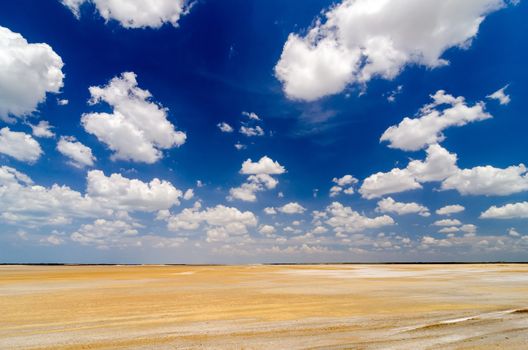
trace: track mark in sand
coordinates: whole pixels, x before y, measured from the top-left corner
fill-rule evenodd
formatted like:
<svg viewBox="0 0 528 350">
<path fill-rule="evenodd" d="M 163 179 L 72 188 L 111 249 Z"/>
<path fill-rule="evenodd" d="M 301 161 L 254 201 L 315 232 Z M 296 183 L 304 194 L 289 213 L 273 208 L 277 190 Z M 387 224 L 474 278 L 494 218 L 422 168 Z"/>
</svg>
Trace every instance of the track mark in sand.
<svg viewBox="0 0 528 350">
<path fill-rule="evenodd" d="M 503 316 L 510 314 L 519 314 L 528 313 L 528 308 L 523 308 L 521 309 L 511 309 L 502 311 L 498 311 L 480 314 L 477 315 L 458 318 L 445 320 L 432 323 L 415 326 L 405 327 L 402 329 L 400 329 L 400 333 L 404 332 L 408 332 L 426 330 L 456 325 L 470 321 L 475 321 L 479 322 L 484 321 L 497 321 L 501 320 Z"/>
</svg>

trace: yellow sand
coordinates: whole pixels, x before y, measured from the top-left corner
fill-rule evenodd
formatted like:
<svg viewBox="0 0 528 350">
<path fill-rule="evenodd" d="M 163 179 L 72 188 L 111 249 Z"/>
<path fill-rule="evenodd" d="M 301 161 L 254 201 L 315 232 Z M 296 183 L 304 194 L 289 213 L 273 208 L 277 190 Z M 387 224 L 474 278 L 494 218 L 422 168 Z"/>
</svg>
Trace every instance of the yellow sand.
<svg viewBox="0 0 528 350">
<path fill-rule="evenodd" d="M 308 348 L 349 349 L 528 349 L 528 265 L 507 264 L 473 265 L 368 265 L 196 266 L 0 266 L 0 349 L 304 349 Z"/>
</svg>

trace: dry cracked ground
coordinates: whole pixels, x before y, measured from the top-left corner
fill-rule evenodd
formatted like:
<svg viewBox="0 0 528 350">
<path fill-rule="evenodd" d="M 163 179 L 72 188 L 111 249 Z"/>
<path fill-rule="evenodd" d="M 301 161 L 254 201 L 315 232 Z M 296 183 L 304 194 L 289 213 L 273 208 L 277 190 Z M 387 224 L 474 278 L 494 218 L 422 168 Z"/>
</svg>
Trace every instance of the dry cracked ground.
<svg viewBox="0 0 528 350">
<path fill-rule="evenodd" d="M 465 264 L 461 265 L 352 265 L 210 266 L 0 266 L 0 349 L 51 349 L 55 350 L 94 349 L 406 349 L 528 349 L 528 264 Z"/>
</svg>

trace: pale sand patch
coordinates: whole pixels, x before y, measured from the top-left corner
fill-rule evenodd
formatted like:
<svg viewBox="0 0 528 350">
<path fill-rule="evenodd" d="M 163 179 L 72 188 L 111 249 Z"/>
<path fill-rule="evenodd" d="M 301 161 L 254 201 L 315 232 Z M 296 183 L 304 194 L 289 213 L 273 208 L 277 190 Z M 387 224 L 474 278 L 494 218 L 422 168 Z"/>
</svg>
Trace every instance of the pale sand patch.
<svg viewBox="0 0 528 350">
<path fill-rule="evenodd" d="M 389 349 L 528 349 L 528 265 L 505 264 L 473 265 L 392 265 L 170 266 L 0 266 L 0 349 L 48 349 L 63 350 L 88 349 Z"/>
</svg>

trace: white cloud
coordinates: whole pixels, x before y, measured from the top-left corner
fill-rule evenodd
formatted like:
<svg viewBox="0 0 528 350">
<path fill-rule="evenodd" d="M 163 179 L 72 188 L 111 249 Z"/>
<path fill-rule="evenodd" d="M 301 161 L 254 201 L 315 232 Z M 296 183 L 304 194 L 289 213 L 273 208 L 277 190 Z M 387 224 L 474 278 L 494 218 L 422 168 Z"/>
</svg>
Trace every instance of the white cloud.
<svg viewBox="0 0 528 350">
<path fill-rule="evenodd" d="M 241 150 L 246 148 L 247 146 L 243 144 L 242 144 L 239 142 L 237 142 L 234 146 L 237 150 Z"/>
<path fill-rule="evenodd" d="M 57 104 L 60 106 L 64 106 L 69 104 L 69 100 L 67 99 L 57 99 Z"/>
<path fill-rule="evenodd" d="M 449 240 L 445 239 L 437 239 L 433 237 L 429 236 L 423 236 L 421 242 L 424 247 L 428 248 L 428 246 L 450 247 L 454 244 Z"/>
<path fill-rule="evenodd" d="M 257 114 L 253 112 L 249 112 L 243 111 L 242 114 L 243 115 L 247 117 L 251 120 L 260 121 L 261 119 Z"/>
<path fill-rule="evenodd" d="M 183 197 L 184 200 L 189 200 L 193 198 L 194 197 L 194 193 L 193 189 L 187 189 L 184 194 Z"/>
<path fill-rule="evenodd" d="M 380 172 L 371 175 L 364 180 L 359 191 L 364 198 L 370 199 L 380 197 L 386 194 L 397 193 L 410 190 L 419 189 L 423 187 L 416 180 L 414 176 L 406 169 L 395 168 L 386 173 Z"/>
<path fill-rule="evenodd" d="M 62 154 L 71 159 L 69 163 L 76 167 L 81 168 L 88 166 L 93 166 L 96 159 L 93 155 L 91 149 L 76 140 L 75 137 L 69 136 L 62 136 L 59 141 L 57 145 L 57 150 Z"/>
<path fill-rule="evenodd" d="M 472 224 L 465 224 L 460 227 L 460 230 L 467 233 L 472 234 L 476 233 L 477 229 L 477 226 Z"/>
<path fill-rule="evenodd" d="M 91 224 L 84 224 L 76 231 L 70 235 L 72 241 L 85 245 L 95 245 L 101 248 L 118 247 L 123 246 L 126 241 L 126 238 L 137 236 L 139 232 L 137 229 L 143 227 L 137 223 L 131 223 L 120 220 L 113 220 L 97 219 Z"/>
<path fill-rule="evenodd" d="M 11 167 L 5 166 L 0 166 L 0 186 L 2 186 L 20 183 L 20 184 L 29 185 L 33 184 L 33 181 L 26 174 L 22 173 Z"/>
<path fill-rule="evenodd" d="M 240 133 L 248 137 L 257 136 L 263 136 L 264 134 L 264 130 L 259 126 L 251 127 L 242 125 L 239 130 Z"/>
<path fill-rule="evenodd" d="M 330 197 L 334 197 L 338 195 L 338 194 L 342 192 L 350 195 L 354 193 L 354 189 L 352 186 L 358 183 L 358 180 L 351 175 L 347 174 L 340 178 L 333 178 L 332 180 L 336 185 L 332 186 L 330 190 Z M 343 188 L 346 187 L 348 188 Z"/>
<path fill-rule="evenodd" d="M 432 144 L 426 150 L 427 156 L 425 161 L 414 160 L 409 162 L 408 166 L 403 169 L 395 168 L 385 173 L 379 172 L 370 176 L 365 179 L 359 191 L 363 197 L 369 199 L 383 196 L 383 195 L 421 188 L 421 183 L 437 181 L 442 181 L 440 189 L 445 190 L 453 189 L 464 195 L 507 195 L 528 190 L 528 173 L 526 167 L 522 164 L 503 169 L 490 166 L 479 166 L 469 169 L 459 169 L 457 165 L 457 155 L 449 152 L 437 144 Z"/>
<path fill-rule="evenodd" d="M 449 215 L 461 212 L 465 210 L 465 209 L 466 208 L 461 205 L 455 204 L 453 205 L 448 205 L 436 210 L 436 214 L 441 215 Z"/>
<path fill-rule="evenodd" d="M 349 232 L 349 233 L 362 231 L 366 229 L 374 229 L 395 224 L 394 220 L 389 215 L 384 215 L 373 218 L 366 217 L 348 207 L 343 206 L 340 202 L 334 202 L 326 208 L 326 213 L 329 217 L 326 221 L 327 224 L 333 227 L 335 232 Z"/>
<path fill-rule="evenodd" d="M 60 56 L 46 43 L 30 43 L 20 34 L 13 32 L 7 28 L 0 26 L 0 120 L 7 121 L 13 121 L 13 117 L 23 117 L 35 111 L 38 105 L 46 99 L 46 92 L 58 93 L 62 87 L 64 75 L 62 71 L 63 62 Z"/>
<path fill-rule="evenodd" d="M 343 188 L 339 186 L 335 185 L 331 187 L 329 193 L 330 197 L 335 197 L 339 195 L 343 190 Z"/>
<path fill-rule="evenodd" d="M 441 186 L 441 190 L 448 190 L 452 189 L 456 190 L 463 195 L 508 195 L 528 190 L 528 174 L 526 168 L 522 163 L 517 166 L 511 166 L 504 169 L 487 166 L 479 166 L 469 169 L 462 169 L 458 171 L 444 180 Z"/>
<path fill-rule="evenodd" d="M 508 231 L 508 235 L 512 236 L 513 237 L 519 237 L 522 235 L 518 232 L 517 232 L 515 228 L 510 228 Z"/>
<path fill-rule="evenodd" d="M 162 150 L 180 146 L 186 142 L 186 134 L 180 131 L 176 131 L 173 124 L 167 119 L 167 109 L 152 101 L 150 92 L 137 87 L 136 74 L 132 72 L 126 72 L 117 77 L 113 78 L 107 86 L 99 87 L 94 86 L 89 88 L 91 96 L 90 104 L 95 104 L 99 102 L 107 102 L 113 109 L 113 113 L 84 113 L 80 121 L 87 132 L 94 135 L 114 152 L 111 159 L 129 160 L 151 164 L 162 158 Z"/>
<path fill-rule="evenodd" d="M 503 206 L 498 207 L 496 206 L 492 206 L 485 211 L 481 213 L 480 218 L 489 219 L 507 219 L 524 218 L 528 218 L 528 202 L 524 201 L 525 202 L 511 203 L 507 204 Z"/>
<path fill-rule="evenodd" d="M 50 187 L 35 185 L 28 176 L 9 167 L 0 167 L 0 221 L 28 225 L 56 225 L 68 223 L 75 218 L 86 218 L 109 217 L 124 214 L 128 211 L 154 212 L 160 210 L 168 209 L 174 205 L 178 205 L 182 193 L 169 182 L 154 179 L 148 183 L 135 179 L 128 179 L 119 174 L 113 174 L 107 178 L 100 170 L 93 170 L 87 173 L 87 187 L 85 195 L 66 186 L 54 184 Z"/>
<path fill-rule="evenodd" d="M 279 181 L 267 174 L 257 174 L 255 175 L 250 175 L 245 183 L 243 183 L 240 187 L 232 188 L 230 189 L 228 199 L 230 200 L 237 199 L 245 201 L 252 202 L 256 201 L 256 192 L 260 192 L 268 189 L 272 189 L 276 187 Z"/>
<path fill-rule="evenodd" d="M 450 226 L 448 227 L 444 227 L 437 232 L 442 233 L 452 233 L 459 232 L 460 230 L 460 228 L 454 226 Z"/>
<path fill-rule="evenodd" d="M 286 204 L 281 207 L 277 208 L 277 210 L 283 213 L 288 214 L 301 214 L 306 210 L 303 206 L 296 202 L 291 202 Z"/>
<path fill-rule="evenodd" d="M 509 84 L 491 94 L 487 96 L 486 97 L 490 99 L 498 100 L 501 105 L 508 105 L 511 100 L 509 95 L 505 94 L 505 90 L 509 85 Z"/>
<path fill-rule="evenodd" d="M 286 171 L 284 167 L 277 162 L 266 156 L 264 156 L 257 162 L 253 162 L 250 158 L 243 162 L 242 167 L 240 171 L 241 174 L 249 174 L 247 175 L 256 174 L 262 174 L 275 175 L 282 174 Z"/>
<path fill-rule="evenodd" d="M 220 122 L 222 123 L 218 123 L 217 126 L 221 131 L 226 133 L 230 133 L 234 131 L 233 127 L 231 127 L 228 123 L 224 122 Z"/>
<path fill-rule="evenodd" d="M 443 220 L 438 220 L 433 223 L 434 226 L 458 226 L 463 224 L 458 220 L 456 219 L 441 219 Z"/>
<path fill-rule="evenodd" d="M 216 241 L 227 240 L 231 235 L 238 236 L 248 233 L 248 227 L 255 227 L 257 224 L 257 218 L 252 212 L 248 211 L 243 212 L 233 207 L 227 207 L 222 205 L 218 205 L 201 211 L 199 205 L 192 208 L 187 208 L 178 214 L 170 217 L 167 221 L 169 230 L 176 231 L 182 231 L 197 230 L 202 224 L 206 225 L 205 229 L 207 234 L 207 240 L 211 242 Z"/>
<path fill-rule="evenodd" d="M 0 128 L 0 153 L 5 154 L 23 162 L 33 163 L 39 159 L 43 152 L 38 142 L 30 135 L 23 132 L 10 131 L 9 127 Z"/>
<path fill-rule="evenodd" d="M 179 19 L 190 10 L 191 5 L 187 5 L 189 1 L 181 0 L 61 0 L 63 4 L 69 8 L 78 19 L 80 16 L 80 6 L 85 3 L 93 3 L 99 13 L 106 21 L 115 20 L 119 22 L 122 27 L 129 28 L 143 28 L 147 27 L 154 28 L 158 28 L 166 23 L 170 23 L 177 28 Z"/>
<path fill-rule="evenodd" d="M 413 175 L 418 182 L 422 183 L 424 182 L 439 181 L 443 180 L 447 177 L 457 172 L 458 168 L 456 164 L 457 160 L 457 155 L 449 152 L 438 144 L 434 144 L 429 146 L 426 150 L 427 155 L 425 161 L 414 160 L 409 163 L 406 169 Z"/>
<path fill-rule="evenodd" d="M 405 203 L 401 202 L 396 202 L 393 198 L 389 197 L 378 201 L 376 211 L 383 213 L 395 213 L 401 215 L 416 213 L 422 216 L 429 216 L 430 214 L 428 208 L 424 206 L 414 202 Z"/>
<path fill-rule="evenodd" d="M 276 231 L 275 227 L 271 225 L 261 225 L 259 228 L 259 232 L 264 235 L 273 235 Z"/>
<path fill-rule="evenodd" d="M 49 138 L 56 136 L 55 135 L 51 129 L 54 127 L 50 125 L 48 121 L 41 120 L 37 125 L 29 124 L 32 130 L 32 134 L 36 137 Z"/>
<path fill-rule="evenodd" d="M 356 83 L 365 84 L 375 77 L 393 79 L 408 65 L 414 64 L 432 68 L 443 66 L 449 63 L 441 57 L 445 51 L 452 47 L 467 48 L 478 32 L 481 23 L 487 14 L 506 6 L 505 0 L 475 0 L 460 2 L 454 1 L 440 2 L 433 0 L 406 0 L 398 1 L 376 0 L 344 0 L 324 13 L 324 20 L 317 20 L 304 37 L 293 33 L 289 35 L 275 69 L 276 76 L 283 84 L 284 93 L 291 99 L 314 100 L 324 96 L 339 93 L 348 85 Z"/>
<path fill-rule="evenodd" d="M 258 182 L 251 182 L 247 182 L 238 187 L 232 188 L 229 191 L 229 196 L 226 198 L 229 200 L 234 200 L 236 199 L 249 202 L 255 202 L 257 198 L 256 196 L 256 192 L 263 191 L 265 188 Z"/>
<path fill-rule="evenodd" d="M 55 234 L 51 234 L 53 235 L 50 235 L 41 239 L 40 240 L 41 243 L 47 245 L 51 245 L 56 246 L 60 245 L 64 243 L 64 239 L 61 237 Z"/>
<path fill-rule="evenodd" d="M 0 179 L 3 179 L 0 188 L 0 221 L 21 224 L 29 226 L 34 225 L 51 225 L 62 224 L 70 222 L 71 218 L 86 217 L 92 217 L 102 215 L 110 215 L 112 211 L 101 206 L 91 198 L 71 189 L 67 186 L 62 186 L 55 184 L 50 187 L 46 187 L 34 185 L 29 177 L 11 168 L 2 167 L 0 171 Z"/>
<path fill-rule="evenodd" d="M 120 174 L 114 173 L 107 177 L 101 170 L 93 170 L 88 172 L 87 177 L 87 194 L 92 198 L 96 200 L 106 207 L 114 209 L 152 212 L 169 208 L 175 205 L 179 205 L 179 200 L 182 195 L 182 191 L 174 187 L 170 182 L 155 178 L 148 183 L 137 179 L 131 179 L 124 177 Z"/>
<path fill-rule="evenodd" d="M 484 111 L 485 106 L 483 102 L 478 102 L 472 106 L 468 106 L 465 101 L 464 97 L 455 97 L 446 93 L 442 90 L 438 90 L 434 95 L 431 95 L 433 102 L 421 108 L 418 118 L 405 118 L 396 126 L 389 127 L 381 136 L 380 141 L 389 141 L 389 148 L 396 148 L 408 151 L 415 151 L 423 148 L 428 145 L 437 143 L 443 141 L 445 138 L 442 131 L 449 127 L 456 126 L 462 126 L 475 121 L 479 121 L 491 118 L 491 115 Z M 442 110 L 438 107 L 448 106 Z"/>
<path fill-rule="evenodd" d="M 385 173 L 379 172 L 368 177 L 364 181 L 359 191 L 364 198 L 370 199 L 393 193 L 397 193 L 410 190 L 422 188 L 421 183 L 435 181 L 440 181 L 453 174 L 456 174 L 459 170 L 456 165 L 457 155 L 449 152 L 437 144 L 432 144 L 426 150 L 427 155 L 425 161 L 416 160 L 410 161 L 405 169 L 395 168 L 390 171 Z"/>
<path fill-rule="evenodd" d="M 333 178 L 333 180 L 331 180 L 339 186 L 344 187 L 348 185 L 352 185 L 357 183 L 359 181 L 351 175 L 347 174 L 340 178 Z"/>
<path fill-rule="evenodd" d="M 387 101 L 391 103 L 395 102 L 396 100 L 397 95 L 401 94 L 403 90 L 403 85 L 398 85 L 396 89 L 390 92 L 387 97 Z"/>
<path fill-rule="evenodd" d="M 324 226 L 316 226 L 311 232 L 314 234 L 323 234 L 327 232 L 328 232 L 328 228 L 327 230 Z"/>
<path fill-rule="evenodd" d="M 275 209 L 276 208 L 271 207 L 268 207 L 264 208 L 264 210 L 265 214 L 270 215 L 275 215 L 277 213 Z"/>
</svg>

